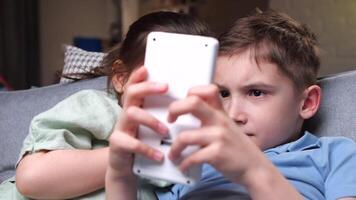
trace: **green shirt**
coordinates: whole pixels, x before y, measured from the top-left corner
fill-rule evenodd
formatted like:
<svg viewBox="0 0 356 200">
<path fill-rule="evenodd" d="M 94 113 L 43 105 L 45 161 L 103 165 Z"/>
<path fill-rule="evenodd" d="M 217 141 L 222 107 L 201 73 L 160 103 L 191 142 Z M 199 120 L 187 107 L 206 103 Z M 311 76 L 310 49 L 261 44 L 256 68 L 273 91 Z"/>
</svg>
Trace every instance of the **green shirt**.
<svg viewBox="0 0 356 200">
<path fill-rule="evenodd" d="M 22 159 L 25 154 L 29 154 L 44 150 L 75 149 L 94 149 L 108 146 L 108 139 L 118 118 L 122 111 L 115 97 L 103 91 L 91 90 L 84 90 L 70 96 L 59 103 L 49 110 L 42 113 L 34 117 L 30 125 L 29 134 L 24 141 L 18 162 Z M 8 200 L 27 199 L 16 190 L 14 178 L 11 178 L 0 185 L 0 200 L 4 199 Z M 104 189 L 100 190 L 75 199 L 80 200 L 88 200 L 105 199 Z M 139 199 L 155 199 L 153 193 L 142 188 L 138 193 Z"/>
</svg>

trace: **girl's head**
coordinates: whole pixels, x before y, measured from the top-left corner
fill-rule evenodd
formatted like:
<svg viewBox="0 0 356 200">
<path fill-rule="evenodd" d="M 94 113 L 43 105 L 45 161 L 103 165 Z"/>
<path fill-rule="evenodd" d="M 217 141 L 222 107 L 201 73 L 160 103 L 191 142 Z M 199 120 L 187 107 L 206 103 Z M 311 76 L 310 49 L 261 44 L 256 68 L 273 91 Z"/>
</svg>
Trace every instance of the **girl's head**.
<svg viewBox="0 0 356 200">
<path fill-rule="evenodd" d="M 211 36 L 211 33 L 209 29 L 205 24 L 193 17 L 185 14 L 161 11 L 148 14 L 140 18 L 131 25 L 122 43 L 115 47 L 108 53 L 103 62 L 104 68 L 108 77 L 108 85 L 111 89 L 111 83 L 113 79 L 121 84 L 122 88 L 126 82 L 132 71 L 144 63 L 145 50 L 146 44 L 146 38 L 149 33 L 153 31 L 158 31 L 187 34 Z M 123 91 L 119 88 L 115 88 L 116 91 L 120 96 Z"/>
<path fill-rule="evenodd" d="M 319 51 L 315 35 L 305 26 L 286 15 L 271 11 L 260 12 L 250 16 L 237 20 L 231 28 L 219 38 L 220 46 L 220 50 L 219 54 L 223 56 L 232 56 L 243 52 L 249 50 L 253 58 L 257 63 L 262 62 L 267 62 L 276 64 L 282 73 L 292 80 L 297 89 L 302 89 L 308 86 L 315 84 L 318 71 L 320 66 Z"/>
</svg>

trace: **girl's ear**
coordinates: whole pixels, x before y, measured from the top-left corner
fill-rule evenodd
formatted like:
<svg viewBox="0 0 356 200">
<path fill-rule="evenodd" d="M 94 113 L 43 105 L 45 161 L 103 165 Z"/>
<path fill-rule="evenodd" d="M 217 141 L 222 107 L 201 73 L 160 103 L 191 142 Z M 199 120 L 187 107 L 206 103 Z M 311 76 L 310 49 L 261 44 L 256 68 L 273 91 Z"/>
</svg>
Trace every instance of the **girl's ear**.
<svg viewBox="0 0 356 200">
<path fill-rule="evenodd" d="M 307 119 L 312 117 L 316 113 L 318 109 L 320 104 L 321 94 L 321 88 L 317 85 L 312 85 L 305 89 L 303 93 L 303 99 L 301 103 L 300 114 L 300 115 L 303 119 Z"/>
<path fill-rule="evenodd" d="M 125 78 L 124 74 L 115 74 L 112 79 L 112 84 L 116 92 L 117 91 L 119 93 L 123 93 L 124 91 L 124 86 L 126 81 Z"/>
<path fill-rule="evenodd" d="M 119 69 L 123 67 L 123 63 L 120 59 L 116 59 L 118 60 L 115 60 L 112 66 L 112 73 L 114 74 L 112 78 L 112 84 L 115 90 L 119 93 L 123 93 L 124 89 L 124 85 L 126 80 L 125 79 L 125 75 L 123 75 L 127 73 L 116 73 L 120 70 Z"/>
</svg>

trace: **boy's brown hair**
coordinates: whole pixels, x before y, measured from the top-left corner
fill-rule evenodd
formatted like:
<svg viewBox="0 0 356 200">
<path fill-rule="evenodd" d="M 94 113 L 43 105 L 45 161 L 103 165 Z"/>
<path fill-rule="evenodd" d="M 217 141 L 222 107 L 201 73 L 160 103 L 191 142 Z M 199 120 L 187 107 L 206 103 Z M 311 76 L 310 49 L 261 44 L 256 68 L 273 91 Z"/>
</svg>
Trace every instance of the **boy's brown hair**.
<svg viewBox="0 0 356 200">
<path fill-rule="evenodd" d="M 316 83 L 317 74 L 320 66 L 319 50 L 317 43 L 316 36 L 304 25 L 286 15 L 271 10 L 264 12 L 258 11 L 254 14 L 237 20 L 229 30 L 221 35 L 219 39 L 220 43 L 220 48 L 219 55 L 226 56 L 232 56 L 247 50 L 251 50 L 253 56 L 257 63 L 265 61 L 276 64 L 281 72 L 293 81 L 297 89 L 302 89 Z"/>
</svg>

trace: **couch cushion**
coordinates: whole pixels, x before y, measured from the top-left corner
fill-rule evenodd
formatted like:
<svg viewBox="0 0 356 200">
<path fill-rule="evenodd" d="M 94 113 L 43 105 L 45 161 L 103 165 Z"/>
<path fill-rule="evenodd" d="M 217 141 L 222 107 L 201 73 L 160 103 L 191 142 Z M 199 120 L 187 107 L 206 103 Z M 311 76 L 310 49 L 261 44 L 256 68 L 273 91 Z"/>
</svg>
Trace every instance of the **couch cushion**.
<svg viewBox="0 0 356 200">
<path fill-rule="evenodd" d="M 80 48 L 68 45 L 65 45 L 64 48 L 65 49 L 64 56 L 64 65 L 63 69 L 62 74 L 81 73 L 85 73 L 89 72 L 93 69 L 101 66 L 104 58 L 106 54 L 105 53 L 97 52 L 91 52 L 81 49 Z M 73 80 L 65 78 L 66 77 L 61 77 L 60 82 L 61 83 L 65 83 L 72 82 Z M 72 76 L 75 77 L 77 76 Z"/>
<path fill-rule="evenodd" d="M 9 92 L 0 92 L 0 150 L 0 182 L 14 175 L 15 170 L 14 166 L 21 148 L 23 140 L 27 136 L 30 122 L 34 116 L 52 107 L 58 102 L 68 96 L 80 90 L 93 88 L 96 89 L 105 89 L 107 77 L 100 77 L 94 79 L 81 81 L 68 84 L 58 84 L 45 87 Z"/>
<path fill-rule="evenodd" d="M 321 105 L 315 117 L 307 121 L 306 126 L 307 130 L 309 130 L 313 133 L 319 136 L 345 136 L 350 138 L 356 141 L 356 70 L 352 71 L 346 72 L 319 79 L 319 83 L 322 89 L 322 96 Z"/>
</svg>

